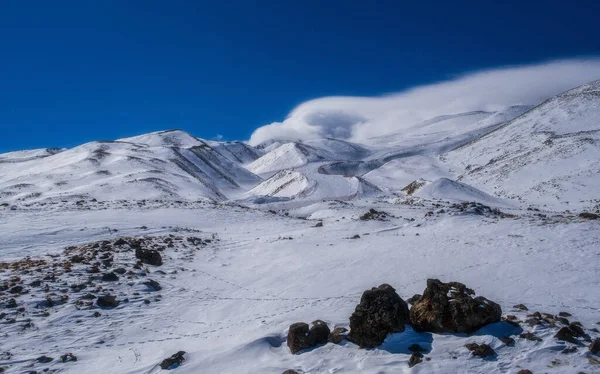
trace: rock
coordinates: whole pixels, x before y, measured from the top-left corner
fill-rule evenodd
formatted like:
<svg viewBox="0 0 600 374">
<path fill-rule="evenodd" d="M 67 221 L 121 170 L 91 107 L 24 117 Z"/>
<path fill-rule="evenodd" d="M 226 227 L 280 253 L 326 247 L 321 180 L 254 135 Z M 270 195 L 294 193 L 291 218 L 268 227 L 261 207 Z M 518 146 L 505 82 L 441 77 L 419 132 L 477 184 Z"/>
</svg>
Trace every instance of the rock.
<svg viewBox="0 0 600 374">
<path fill-rule="evenodd" d="M 409 320 L 409 312 L 407 304 L 402 300 L 393 287 L 387 284 L 383 284 L 378 287 L 364 292 L 359 303 L 350 318 L 350 328 L 349 339 L 361 347 L 372 348 L 381 345 L 389 333 L 400 332 L 405 331 L 405 325 Z"/>
<path fill-rule="evenodd" d="M 471 351 L 473 356 L 483 357 L 481 358 L 493 356 L 496 354 L 494 350 L 488 345 L 486 344 L 482 344 L 473 343 L 469 344 L 466 344 L 465 347 Z"/>
<path fill-rule="evenodd" d="M 103 275 L 101 280 L 107 282 L 119 281 L 119 278 L 115 273 L 111 272 Z"/>
<path fill-rule="evenodd" d="M 125 245 L 129 245 L 129 244 L 125 239 L 121 238 L 117 240 L 114 243 L 114 245 L 118 246 Z"/>
<path fill-rule="evenodd" d="M 533 374 L 530 370 L 524 369 L 522 370 L 521 370 L 516 374 Z"/>
<path fill-rule="evenodd" d="M 534 334 L 530 332 L 526 332 L 519 335 L 520 338 L 532 341 L 542 341 L 542 339 L 538 337 Z"/>
<path fill-rule="evenodd" d="M 348 239 L 360 239 L 360 235 L 357 234 L 353 236 Z"/>
<path fill-rule="evenodd" d="M 527 311 L 529 309 L 523 304 L 516 304 L 518 305 L 514 305 L 513 308 L 519 310 Z"/>
<path fill-rule="evenodd" d="M 21 294 L 23 291 L 24 290 L 22 286 L 16 285 L 8 290 L 9 293 L 14 294 Z"/>
<path fill-rule="evenodd" d="M 386 220 L 389 216 L 389 214 L 385 212 L 376 210 L 371 208 L 368 212 L 364 214 L 359 217 L 360 220 Z"/>
<path fill-rule="evenodd" d="M 556 339 L 569 342 L 575 344 L 580 344 L 579 340 L 576 338 L 580 336 L 581 335 L 570 326 L 565 326 L 560 329 L 554 336 Z"/>
<path fill-rule="evenodd" d="M 62 355 L 60 357 L 61 362 L 65 363 L 66 362 L 73 362 L 77 361 L 77 357 L 71 353 L 66 353 L 68 354 Z"/>
<path fill-rule="evenodd" d="M 137 247 L 135 253 L 136 257 L 143 263 L 151 265 L 158 266 L 162 265 L 162 258 L 160 254 L 157 250 L 144 249 Z"/>
<path fill-rule="evenodd" d="M 570 313 L 566 312 L 559 312 L 558 316 L 563 317 L 571 317 L 572 315 Z"/>
<path fill-rule="evenodd" d="M 124 268 L 118 268 L 113 271 L 113 272 L 117 274 L 122 275 L 126 273 L 128 271 Z"/>
<path fill-rule="evenodd" d="M 168 358 L 164 359 L 160 364 L 161 369 L 165 370 L 170 369 L 172 369 L 178 366 L 185 360 L 184 356 L 186 352 L 184 351 L 179 351 Z"/>
<path fill-rule="evenodd" d="M 158 282 L 154 280 L 150 279 L 148 279 L 144 281 L 143 284 L 147 286 L 154 291 L 160 291 L 162 288 Z"/>
<path fill-rule="evenodd" d="M 53 358 L 46 356 L 41 356 L 36 359 L 36 361 L 39 363 L 48 363 L 54 360 L 53 359 Z"/>
<path fill-rule="evenodd" d="M 561 351 L 562 354 L 569 354 L 577 352 L 578 348 L 575 346 L 570 347 L 566 348 Z"/>
<path fill-rule="evenodd" d="M 17 307 L 17 303 L 15 299 L 13 297 L 6 302 L 6 308 L 15 308 Z"/>
<path fill-rule="evenodd" d="M 584 212 L 579 214 L 579 217 L 583 219 L 594 220 L 600 218 L 600 215 L 595 214 L 593 213 Z"/>
<path fill-rule="evenodd" d="M 501 308 L 498 304 L 483 297 L 472 297 L 474 291 L 457 282 L 443 283 L 436 279 L 427 279 L 427 287 L 419 300 L 414 303 L 410 311 L 410 320 L 415 330 L 439 333 L 471 333 L 488 324 L 501 321 L 502 313 Z"/>
<path fill-rule="evenodd" d="M 289 369 L 285 371 L 281 374 L 300 374 L 294 370 L 290 369 Z"/>
<path fill-rule="evenodd" d="M 503 342 L 505 345 L 510 346 L 514 346 L 515 344 L 515 340 L 513 338 L 509 337 L 502 337 L 498 339 Z"/>
<path fill-rule="evenodd" d="M 309 336 L 310 342 L 313 346 L 321 344 L 325 344 L 328 342 L 328 338 L 330 334 L 330 330 L 327 324 L 321 320 L 317 320 L 312 322 L 312 326 L 309 331 Z"/>
<path fill-rule="evenodd" d="M 325 322 L 318 320 L 312 323 L 312 326 L 309 330 L 309 325 L 303 322 L 295 323 L 290 326 L 287 338 L 287 344 L 292 354 L 294 354 L 302 350 L 314 347 L 320 344 L 327 344 L 330 333 L 330 330 Z"/>
<path fill-rule="evenodd" d="M 423 362 L 423 354 L 422 354 L 418 352 L 413 352 L 408 362 L 409 368 L 411 368 L 418 364 Z"/>
<path fill-rule="evenodd" d="M 314 227 L 318 228 L 319 227 L 323 227 L 323 222 L 319 222 L 315 224 Z"/>
<path fill-rule="evenodd" d="M 562 323 L 560 324 L 568 325 L 570 324 L 569 320 L 566 318 L 558 316 L 558 317 L 555 318 L 556 321 Z"/>
<path fill-rule="evenodd" d="M 597 338 L 590 344 L 589 349 L 592 354 L 598 354 L 600 351 L 600 338 Z"/>
<path fill-rule="evenodd" d="M 120 303 L 121 302 L 116 299 L 116 296 L 108 295 L 103 295 L 105 296 L 101 296 L 96 300 L 96 304 L 100 307 L 106 307 L 113 308 L 119 305 Z"/>
<path fill-rule="evenodd" d="M 337 327 L 329 334 L 328 338 L 328 342 L 335 344 L 339 344 L 343 341 L 347 339 L 347 329 L 342 327 Z"/>
</svg>

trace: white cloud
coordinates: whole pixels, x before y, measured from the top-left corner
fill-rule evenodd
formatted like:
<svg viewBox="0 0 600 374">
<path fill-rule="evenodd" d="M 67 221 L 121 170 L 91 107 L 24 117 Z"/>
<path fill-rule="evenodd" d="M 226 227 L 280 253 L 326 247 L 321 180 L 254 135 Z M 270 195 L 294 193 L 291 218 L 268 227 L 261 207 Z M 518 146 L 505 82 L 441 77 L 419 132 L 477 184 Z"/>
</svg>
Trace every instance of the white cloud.
<svg viewBox="0 0 600 374">
<path fill-rule="evenodd" d="M 465 74 L 454 79 L 424 86 L 419 86 L 399 93 L 377 97 L 325 97 L 308 101 L 295 108 L 283 122 L 277 122 L 261 127 L 254 131 L 249 142 L 254 145 L 272 139 L 286 139 L 295 140 L 322 137 L 334 137 L 356 141 L 400 131 L 404 128 L 439 115 L 452 114 L 478 110 L 496 110 L 510 105 L 529 104 L 537 104 L 566 90 L 600 78 L 600 58 L 590 58 L 553 61 L 541 64 L 507 67 Z"/>
</svg>

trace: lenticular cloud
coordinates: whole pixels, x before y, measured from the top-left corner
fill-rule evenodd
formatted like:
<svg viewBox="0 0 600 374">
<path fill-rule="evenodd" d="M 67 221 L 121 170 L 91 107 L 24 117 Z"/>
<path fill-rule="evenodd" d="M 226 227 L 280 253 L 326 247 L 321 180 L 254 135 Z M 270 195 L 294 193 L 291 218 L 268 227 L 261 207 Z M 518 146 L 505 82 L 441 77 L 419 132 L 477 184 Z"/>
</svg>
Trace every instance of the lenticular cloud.
<svg viewBox="0 0 600 374">
<path fill-rule="evenodd" d="M 377 97 L 325 97 L 308 101 L 295 108 L 284 121 L 263 126 L 254 131 L 249 142 L 253 146 L 272 139 L 301 140 L 322 137 L 332 137 L 360 142 L 368 138 L 401 131 L 405 128 L 436 116 L 461 113 L 480 110 L 493 111 L 512 105 L 537 104 L 568 89 L 600 78 L 600 58 L 562 60 L 532 65 L 499 68 L 466 74 L 454 79 L 434 84 L 416 87 L 399 93 Z"/>
</svg>

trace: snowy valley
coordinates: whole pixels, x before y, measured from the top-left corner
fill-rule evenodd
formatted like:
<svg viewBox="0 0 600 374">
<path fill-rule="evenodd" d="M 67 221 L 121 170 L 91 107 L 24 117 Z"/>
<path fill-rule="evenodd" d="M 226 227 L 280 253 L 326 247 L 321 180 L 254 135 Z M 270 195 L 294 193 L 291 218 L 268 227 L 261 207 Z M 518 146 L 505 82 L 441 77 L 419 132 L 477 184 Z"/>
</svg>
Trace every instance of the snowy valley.
<svg viewBox="0 0 600 374">
<path fill-rule="evenodd" d="M 276 139 L 256 145 L 204 140 L 177 129 L 111 141 L 96 141 L 68 149 L 53 148 L 0 153 L 0 373 L 157 373 L 167 368 L 182 373 L 373 373 L 600 373 L 600 215 L 600 81 L 594 81 L 533 105 L 513 105 L 500 110 L 451 113 L 403 127 L 402 131 L 357 142 L 337 138 Z M 416 322 L 417 309 L 430 302 L 427 295 L 440 299 L 444 329 L 430 328 Z M 464 301 L 468 316 L 497 303 L 492 318 L 467 330 L 449 310 Z M 384 340 L 370 347 L 359 334 L 359 317 L 380 323 Z M 296 339 L 291 324 L 321 320 L 310 326 L 323 336 L 307 344 L 304 329 Z M 378 319 L 392 308 L 401 308 L 406 318 L 390 329 Z M 368 297 L 362 292 L 388 283 L 402 300 L 385 287 Z M 475 298 L 462 285 L 488 300 Z"/>
</svg>

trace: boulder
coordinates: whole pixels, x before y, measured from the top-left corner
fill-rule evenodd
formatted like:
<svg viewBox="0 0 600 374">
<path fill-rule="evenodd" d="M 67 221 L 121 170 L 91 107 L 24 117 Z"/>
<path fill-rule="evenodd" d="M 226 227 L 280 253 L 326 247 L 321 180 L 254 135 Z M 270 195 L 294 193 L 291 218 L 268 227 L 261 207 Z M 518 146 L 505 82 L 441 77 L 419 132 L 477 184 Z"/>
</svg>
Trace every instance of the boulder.
<svg viewBox="0 0 600 374">
<path fill-rule="evenodd" d="M 184 356 L 186 352 L 184 351 L 179 351 L 168 358 L 164 359 L 160 364 L 161 369 L 166 370 L 177 367 L 179 365 L 185 360 Z"/>
<path fill-rule="evenodd" d="M 355 343 L 361 347 L 369 348 L 373 348 L 382 344 L 389 333 L 401 332 L 405 330 L 405 326 L 409 321 L 409 311 L 406 302 L 398 295 L 393 287 L 387 284 L 383 284 L 378 287 L 364 292 L 359 303 L 350 318 L 350 327 L 349 340 Z"/>
<path fill-rule="evenodd" d="M 143 263 L 151 265 L 158 266 L 162 265 L 162 258 L 159 252 L 156 250 L 145 249 L 138 247 L 135 251 L 136 258 L 137 258 Z"/>
<path fill-rule="evenodd" d="M 111 272 L 104 274 L 101 279 L 103 281 L 107 282 L 111 282 L 118 281 L 119 279 L 119 278 L 114 272 Z"/>
<path fill-rule="evenodd" d="M 101 296 L 96 300 L 96 304 L 100 307 L 106 307 L 113 308 L 119 305 L 120 303 L 121 302 L 116 299 L 116 296 L 108 295 L 103 295 L 105 296 Z"/>
<path fill-rule="evenodd" d="M 158 282 L 154 280 L 150 279 L 148 279 L 142 283 L 147 286 L 149 288 L 154 291 L 160 291 L 162 288 Z"/>
<path fill-rule="evenodd" d="M 482 344 L 472 343 L 470 344 L 466 344 L 465 347 L 470 350 L 473 356 L 477 356 L 483 358 L 493 356 L 495 355 L 495 351 L 488 345 L 486 344 Z"/>
<path fill-rule="evenodd" d="M 439 333 L 471 333 L 486 325 L 500 321 L 502 312 L 498 304 L 483 297 L 473 297 L 474 291 L 468 288 L 463 284 L 456 282 L 444 283 L 436 279 L 428 279 L 427 286 L 421 298 L 414 303 L 410 311 L 410 320 L 415 330 Z"/>
<path fill-rule="evenodd" d="M 577 338 L 583 335 L 579 333 L 579 332 L 570 325 L 571 326 L 565 326 L 560 329 L 554 336 L 556 339 L 568 342 L 575 344 L 580 344 L 579 340 Z"/>
<path fill-rule="evenodd" d="M 303 322 L 296 323 L 292 324 L 289 328 L 287 339 L 287 344 L 292 354 L 294 354 L 302 350 L 314 347 L 320 344 L 327 344 L 330 333 L 330 330 L 326 323 L 320 320 L 312 322 L 312 327 L 309 328 L 309 325 Z"/>
<path fill-rule="evenodd" d="M 422 354 L 419 352 L 413 352 L 408 362 L 409 368 L 411 368 L 418 364 L 423 362 L 423 354 Z"/>
</svg>

